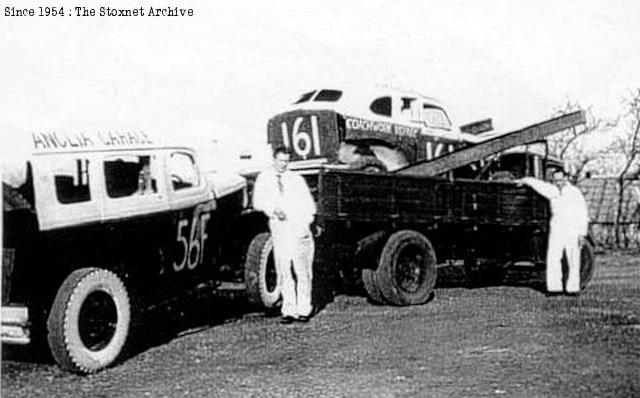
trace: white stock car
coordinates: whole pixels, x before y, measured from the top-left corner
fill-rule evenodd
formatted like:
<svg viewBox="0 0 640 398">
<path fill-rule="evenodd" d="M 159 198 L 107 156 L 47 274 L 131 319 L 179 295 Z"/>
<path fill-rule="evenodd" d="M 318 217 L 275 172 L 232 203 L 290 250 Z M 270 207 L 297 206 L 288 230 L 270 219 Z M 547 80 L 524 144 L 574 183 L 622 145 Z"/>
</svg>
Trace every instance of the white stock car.
<svg viewBox="0 0 640 398">
<path fill-rule="evenodd" d="M 374 171 L 394 171 L 415 163 L 426 161 L 467 146 L 476 144 L 496 136 L 490 119 L 483 120 L 458 127 L 453 123 L 445 106 L 438 100 L 415 92 L 385 87 L 355 87 L 335 88 L 325 87 L 306 92 L 284 111 L 271 118 L 268 123 L 268 141 L 273 147 L 282 146 L 289 148 L 292 153 L 291 167 L 307 174 L 315 174 L 322 165 Z M 455 171 L 455 177 L 491 179 L 495 176 L 509 176 L 540 175 L 536 173 L 524 172 L 524 168 L 534 167 L 538 170 L 543 170 L 548 158 L 546 148 L 532 150 L 533 146 L 523 146 Z"/>
<path fill-rule="evenodd" d="M 444 106 L 438 100 L 412 92 L 388 88 L 375 87 L 367 89 L 345 89 L 321 88 L 305 93 L 285 111 L 270 119 L 268 125 L 268 141 L 274 146 L 282 145 L 291 149 L 293 154 L 292 167 L 300 169 L 313 169 L 322 164 L 345 164 L 358 169 L 377 169 L 391 171 L 419 161 L 433 158 L 467 144 L 480 141 L 477 136 L 462 132 L 454 126 Z"/>
</svg>

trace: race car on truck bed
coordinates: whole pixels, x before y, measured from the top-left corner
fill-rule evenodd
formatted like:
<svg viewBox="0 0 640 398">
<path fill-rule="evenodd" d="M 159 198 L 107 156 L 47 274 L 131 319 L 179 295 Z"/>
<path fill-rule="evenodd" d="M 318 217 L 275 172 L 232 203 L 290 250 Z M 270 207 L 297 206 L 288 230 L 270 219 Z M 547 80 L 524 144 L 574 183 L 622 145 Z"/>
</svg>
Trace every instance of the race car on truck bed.
<svg viewBox="0 0 640 398">
<path fill-rule="evenodd" d="M 425 162 L 501 136 L 493 130 L 492 119 L 486 119 L 457 127 L 452 121 L 444 104 L 436 99 L 411 91 L 382 87 L 366 88 L 321 88 L 304 93 L 292 104 L 269 120 L 267 128 L 267 140 L 273 147 L 286 146 L 292 153 L 291 169 L 310 175 L 317 175 L 322 167 L 340 168 L 380 172 L 393 172 L 415 164 Z M 510 180 L 526 176 L 544 178 L 543 170 L 563 167 L 562 162 L 549 155 L 546 140 L 534 140 L 476 160 L 458 168 L 449 170 L 449 177 L 491 180 Z M 309 180 L 312 190 L 316 190 L 317 178 Z"/>
<path fill-rule="evenodd" d="M 321 164 L 343 164 L 352 169 L 362 169 L 392 171 L 416 162 L 429 159 L 481 140 L 479 134 L 491 128 L 490 120 L 470 125 L 462 131 L 453 124 L 445 107 L 440 101 L 414 92 L 381 87 L 367 89 L 349 89 L 321 88 L 305 93 L 287 109 L 271 118 L 268 123 L 268 142 L 274 146 L 283 145 L 293 151 L 291 168 L 316 172 Z"/>
<path fill-rule="evenodd" d="M 141 131 L 69 132 L 54 131 L 25 134 L 16 130 L 9 137 L 11 144 L 24 140 L 24 153 L 15 145 L 3 149 L 3 232 L 2 342 L 16 344 L 47 343 L 54 358 L 62 368 L 80 373 L 92 373 L 112 364 L 124 353 L 140 312 L 150 305 L 167 301 L 186 291 L 219 279 L 223 264 L 243 265 L 243 256 L 249 239 L 266 228 L 265 220 L 258 214 L 243 212 L 247 201 L 245 180 L 237 175 L 204 170 L 196 153 L 191 147 L 161 144 L 151 135 Z"/>
</svg>

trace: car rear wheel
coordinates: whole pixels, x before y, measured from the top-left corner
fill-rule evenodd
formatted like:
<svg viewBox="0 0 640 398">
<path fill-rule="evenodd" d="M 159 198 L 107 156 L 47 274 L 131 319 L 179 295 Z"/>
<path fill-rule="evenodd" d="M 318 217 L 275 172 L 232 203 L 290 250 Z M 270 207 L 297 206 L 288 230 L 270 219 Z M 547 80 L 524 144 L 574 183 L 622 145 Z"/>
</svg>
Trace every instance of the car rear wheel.
<svg viewBox="0 0 640 398">
<path fill-rule="evenodd" d="M 98 268 L 82 268 L 71 273 L 59 288 L 48 318 L 47 325 L 49 346 L 56 362 L 64 369 L 83 374 L 96 372 L 112 364 L 121 354 L 129 336 L 131 319 L 131 306 L 126 287 L 118 276 L 110 271 Z"/>
<path fill-rule="evenodd" d="M 363 156 L 358 158 L 349 164 L 349 168 L 355 170 L 359 170 L 371 172 L 386 172 L 387 169 L 383 162 L 378 159 L 374 156 Z"/>
<path fill-rule="evenodd" d="M 376 156 L 376 153 L 369 147 L 360 143 L 348 142 L 341 142 L 338 151 L 338 162 L 347 165 L 347 167 L 353 170 L 360 170 L 374 172 L 385 172 L 389 169 L 384 162 Z"/>
<path fill-rule="evenodd" d="M 370 148 L 374 154 L 376 158 L 382 162 L 385 166 L 387 171 L 394 171 L 401 168 L 408 166 L 409 164 L 404 153 L 400 148 L 396 147 L 391 147 L 380 145 L 371 145 Z"/>
</svg>

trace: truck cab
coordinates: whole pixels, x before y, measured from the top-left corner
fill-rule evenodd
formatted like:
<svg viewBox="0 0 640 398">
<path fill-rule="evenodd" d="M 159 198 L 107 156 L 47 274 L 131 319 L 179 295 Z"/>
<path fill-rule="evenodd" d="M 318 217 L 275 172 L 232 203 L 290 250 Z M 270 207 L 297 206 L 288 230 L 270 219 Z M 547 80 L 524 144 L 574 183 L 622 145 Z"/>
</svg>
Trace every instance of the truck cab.
<svg viewBox="0 0 640 398">
<path fill-rule="evenodd" d="M 528 145 L 522 145 L 510 148 L 466 167 L 454 170 L 453 173 L 456 178 L 464 178 L 480 180 L 497 181 L 511 181 L 525 177 L 534 177 L 545 181 L 553 170 L 566 168 L 563 162 L 559 159 L 554 157 L 549 154 L 547 145 L 545 141 L 533 143 Z"/>
<path fill-rule="evenodd" d="M 246 184 L 242 177 L 217 176 L 202 169 L 197 153 L 189 147 L 164 144 L 144 131 L 47 131 L 12 137 L 12 141 L 25 140 L 28 150 L 3 168 L 3 232 L 2 343 L 25 344 L 41 339 L 47 341 L 54 359 L 64 368 L 79 373 L 92 373 L 110 365 L 120 357 L 139 309 L 151 303 L 163 301 L 195 286 L 213 280 L 221 258 L 221 243 L 233 218 L 241 213 L 246 203 Z"/>
</svg>

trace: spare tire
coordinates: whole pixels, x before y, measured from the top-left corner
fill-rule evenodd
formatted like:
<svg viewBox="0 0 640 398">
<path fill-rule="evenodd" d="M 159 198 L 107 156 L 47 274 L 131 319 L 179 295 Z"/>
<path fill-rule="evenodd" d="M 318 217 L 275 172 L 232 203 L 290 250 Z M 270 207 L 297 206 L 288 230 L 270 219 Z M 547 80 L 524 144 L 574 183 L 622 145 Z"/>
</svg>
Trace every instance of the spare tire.
<svg viewBox="0 0 640 398">
<path fill-rule="evenodd" d="M 275 308 L 280 301 L 281 291 L 278 278 L 276 271 L 275 260 L 273 253 L 273 244 L 271 236 L 269 232 L 262 232 L 255 236 L 252 240 L 247 251 L 244 270 L 246 294 L 249 302 L 257 306 L 268 309 Z"/>
</svg>

